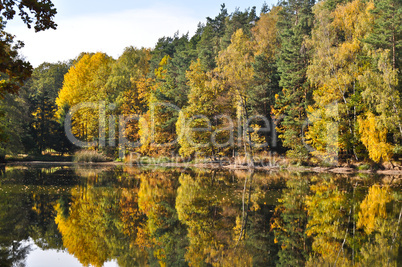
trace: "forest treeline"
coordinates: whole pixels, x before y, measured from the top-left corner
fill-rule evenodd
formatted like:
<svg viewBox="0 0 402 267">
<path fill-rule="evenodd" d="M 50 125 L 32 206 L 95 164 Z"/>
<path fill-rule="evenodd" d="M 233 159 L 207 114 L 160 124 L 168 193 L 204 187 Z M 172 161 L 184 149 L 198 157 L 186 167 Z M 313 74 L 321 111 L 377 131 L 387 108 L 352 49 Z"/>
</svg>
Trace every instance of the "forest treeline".
<svg viewBox="0 0 402 267">
<path fill-rule="evenodd" d="M 18 95 L 7 94 L 0 104 L 0 154 L 23 153 L 40 153 L 51 150 L 67 154 L 76 149 L 66 137 L 64 123 L 69 110 L 83 103 L 93 103 L 92 107 L 83 105 L 72 117 L 72 132 L 77 139 L 85 141 L 96 141 L 90 146 L 115 156 L 133 151 L 149 156 L 167 156 L 178 153 L 183 157 L 206 157 L 229 156 L 274 150 L 300 162 L 310 160 L 332 162 L 336 160 L 370 160 L 376 162 L 388 161 L 402 155 L 402 137 L 401 66 L 402 4 L 400 0 L 351 1 L 327 0 L 316 3 L 312 0 L 286 0 L 270 8 L 265 4 L 258 15 L 255 7 L 229 13 L 223 3 L 218 15 L 199 24 L 194 36 L 176 34 L 172 37 L 161 37 L 153 49 L 128 47 L 117 60 L 103 53 L 83 53 L 69 62 L 45 63 L 34 69 L 32 76 L 19 91 Z"/>
</svg>

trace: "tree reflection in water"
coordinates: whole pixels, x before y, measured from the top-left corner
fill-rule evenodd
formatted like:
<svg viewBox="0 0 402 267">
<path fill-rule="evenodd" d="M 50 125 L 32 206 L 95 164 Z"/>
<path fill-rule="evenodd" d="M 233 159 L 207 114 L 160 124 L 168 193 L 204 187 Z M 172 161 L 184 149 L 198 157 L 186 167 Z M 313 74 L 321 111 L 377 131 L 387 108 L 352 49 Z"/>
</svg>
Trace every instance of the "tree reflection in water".
<svg viewBox="0 0 402 267">
<path fill-rule="evenodd" d="M 44 168 L 8 167 L 1 172 L 0 199 L 0 266 L 24 266 L 25 259 L 29 256 L 30 248 L 25 241 L 30 239 L 43 250 L 53 249 L 66 250 L 80 261 L 82 265 L 102 266 L 105 262 L 113 260 L 120 266 L 156 265 L 165 266 L 253 266 L 295 265 L 378 266 L 396 266 L 401 263 L 401 231 L 402 201 L 401 178 L 352 176 L 331 174 L 265 173 L 231 172 L 219 170 L 146 170 L 124 167 L 97 167 L 48 167 Z"/>
</svg>

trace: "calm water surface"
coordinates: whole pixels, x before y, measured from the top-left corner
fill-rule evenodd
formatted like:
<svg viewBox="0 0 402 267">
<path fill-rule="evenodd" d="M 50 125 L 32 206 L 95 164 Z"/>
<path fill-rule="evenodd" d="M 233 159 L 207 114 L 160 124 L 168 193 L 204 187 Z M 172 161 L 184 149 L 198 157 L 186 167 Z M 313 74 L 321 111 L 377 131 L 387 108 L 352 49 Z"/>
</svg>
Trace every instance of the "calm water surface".
<svg viewBox="0 0 402 267">
<path fill-rule="evenodd" d="M 129 167 L 37 166 L 0 166 L 0 266 L 180 266 L 402 266 L 402 200 L 402 177 L 359 175 L 346 175 L 299 173 L 256 173 L 238 171 L 161 169 L 149 170 Z"/>
</svg>

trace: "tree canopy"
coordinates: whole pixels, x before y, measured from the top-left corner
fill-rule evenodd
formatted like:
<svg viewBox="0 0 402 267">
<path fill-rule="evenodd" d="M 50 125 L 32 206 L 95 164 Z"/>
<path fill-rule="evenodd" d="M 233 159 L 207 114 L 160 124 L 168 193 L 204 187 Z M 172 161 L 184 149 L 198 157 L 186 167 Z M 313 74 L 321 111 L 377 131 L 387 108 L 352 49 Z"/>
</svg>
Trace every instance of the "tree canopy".
<svg viewBox="0 0 402 267">
<path fill-rule="evenodd" d="M 114 157 L 136 152 L 144 156 L 170 156 L 219 158 L 240 155 L 248 158 L 251 165 L 254 153 L 266 153 L 273 150 L 284 154 L 293 162 L 304 163 L 308 162 L 335 165 L 340 161 L 361 160 L 378 163 L 398 159 L 402 152 L 402 114 L 400 57 L 401 51 L 401 7 L 398 1 L 387 0 L 365 1 L 359 0 L 337 1 L 285 0 L 270 8 L 265 5 L 259 15 L 254 7 L 241 11 L 237 9 L 231 14 L 223 4 L 217 16 L 206 18 L 206 23 L 199 23 L 194 36 L 177 32 L 172 36 L 161 37 L 152 49 L 127 47 L 119 58 L 114 59 L 103 53 L 82 53 L 70 62 L 53 65 L 46 62 L 34 70 L 34 78 L 26 80 L 32 71 L 29 64 L 18 57 L 18 49 L 23 44 L 13 42 L 13 36 L 4 32 L 5 23 L 2 24 L 3 48 L 8 59 L 0 62 L 6 69 L 1 70 L 0 96 L 15 91 L 25 82 L 21 95 L 4 100 L 13 105 L 29 106 L 28 110 L 18 109 L 32 121 L 29 126 L 18 120 L 3 120 L 4 129 L 1 138 L 15 144 L 21 150 L 29 150 L 25 143 L 35 140 L 38 152 L 58 147 L 44 141 L 57 140 L 65 144 L 59 125 L 64 122 L 69 110 L 79 109 L 72 118 L 72 130 L 74 137 L 95 149 L 104 150 Z M 19 14 L 28 26 L 33 25 L 37 31 L 56 28 L 53 18 L 55 10 L 50 1 L 32 2 L 4 1 L 2 6 L 3 22 L 14 17 L 13 7 L 23 10 Z M 0 105 L 0 112 L 10 115 L 10 109 Z M 12 126 L 21 134 L 12 137 Z M 72 151 L 64 145 L 59 151 Z"/>
<path fill-rule="evenodd" d="M 0 72 L 1 76 L 0 91 L 0 98 L 3 98 L 6 93 L 16 93 L 25 80 L 31 75 L 32 67 L 29 63 L 21 58 L 18 53 L 19 49 L 24 46 L 24 43 L 20 41 L 14 41 L 15 37 L 11 34 L 5 31 L 7 20 L 12 20 L 17 13 L 24 23 L 30 28 L 34 25 L 35 32 L 51 29 L 56 29 L 57 25 L 53 20 L 56 13 L 56 9 L 50 0 L 36 1 L 24 1 L 2 0 L 0 2 Z"/>
</svg>

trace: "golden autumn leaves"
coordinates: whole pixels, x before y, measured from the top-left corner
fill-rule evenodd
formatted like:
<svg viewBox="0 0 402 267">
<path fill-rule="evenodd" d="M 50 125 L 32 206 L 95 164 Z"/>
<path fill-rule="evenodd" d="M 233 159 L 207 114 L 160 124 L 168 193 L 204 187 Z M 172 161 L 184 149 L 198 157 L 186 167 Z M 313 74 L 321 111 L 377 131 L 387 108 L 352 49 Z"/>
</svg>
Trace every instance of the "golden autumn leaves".
<svg viewBox="0 0 402 267">
<path fill-rule="evenodd" d="M 118 146 L 123 156 L 129 150 L 152 156 L 169 155 L 177 152 L 184 157 L 193 157 L 196 153 L 204 157 L 228 156 L 238 152 L 247 154 L 256 152 L 254 144 L 260 145 L 264 149 L 273 144 L 269 134 L 276 126 L 289 156 L 305 160 L 307 153 L 318 161 L 337 165 L 339 154 L 357 160 L 368 158 L 376 162 L 389 161 L 400 146 L 398 142 L 402 139 L 401 102 L 398 87 L 398 71 L 392 64 L 389 50 L 376 48 L 365 41 L 372 34 L 376 19 L 374 3 L 356 0 L 330 8 L 323 1 L 313 6 L 314 23 L 310 24 L 311 32 L 296 39 L 301 42 L 301 47 L 291 51 L 300 62 L 287 62 L 289 66 L 299 64 L 300 70 L 287 69 L 289 78 L 304 84 L 291 86 L 292 82 L 281 79 L 281 87 L 275 79 L 284 75 L 284 70 L 278 70 L 278 57 L 284 57 L 286 42 L 279 42 L 280 36 L 277 26 L 283 15 L 283 7 L 276 7 L 261 16 L 249 30 L 241 28 L 234 31 L 227 46 L 223 44 L 210 66 L 197 54 L 198 50 L 188 50 L 185 55 L 163 55 L 150 65 L 157 51 L 129 48 L 117 61 L 101 53 L 81 55 L 67 75 L 57 101 L 59 116 L 66 107 L 71 107 L 83 102 L 104 103 L 105 111 L 85 108 L 76 112 L 72 125 L 72 134 L 87 141 L 105 140 L 106 136 L 111 146 Z M 131 141 L 136 146 L 115 143 L 117 138 Z M 185 70 L 177 71 L 185 59 L 189 62 Z M 108 122 L 98 119 L 103 111 Z M 190 61 L 186 55 L 195 53 Z M 105 129 L 102 137 L 100 128 Z"/>
</svg>

